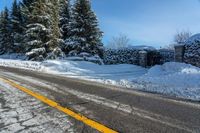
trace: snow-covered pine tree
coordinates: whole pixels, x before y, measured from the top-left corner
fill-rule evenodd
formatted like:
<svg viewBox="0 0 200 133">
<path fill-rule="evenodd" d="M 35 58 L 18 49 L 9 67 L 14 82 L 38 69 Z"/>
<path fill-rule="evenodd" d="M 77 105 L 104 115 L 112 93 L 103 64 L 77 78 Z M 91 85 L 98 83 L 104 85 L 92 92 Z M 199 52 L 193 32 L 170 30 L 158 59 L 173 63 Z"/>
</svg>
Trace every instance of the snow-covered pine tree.
<svg viewBox="0 0 200 133">
<path fill-rule="evenodd" d="M 23 40 L 23 27 L 22 16 L 20 8 L 20 6 L 17 2 L 17 0 L 14 0 L 12 7 L 11 14 L 11 23 L 12 31 L 11 29 L 12 34 L 10 35 L 12 35 L 13 47 L 13 52 L 21 53 L 23 50 L 22 44 Z"/>
<path fill-rule="evenodd" d="M 41 58 L 45 58 L 47 55 L 46 50 L 50 49 L 48 48 L 50 47 L 46 45 L 47 43 L 50 39 L 52 34 L 51 35 L 50 24 L 51 24 L 50 22 L 51 18 L 48 12 L 48 7 L 46 1 L 47 0 L 34 0 L 27 8 L 25 13 L 24 11 L 27 20 L 26 21 L 26 31 L 25 35 L 26 49 L 27 54 L 31 60 L 37 60 L 39 56 L 40 56 L 40 60 Z M 39 51 L 41 52 L 37 52 L 37 50 Z M 39 53 L 40 55 L 36 55 Z"/>
<path fill-rule="evenodd" d="M 62 34 L 62 37 L 60 37 L 64 40 L 68 39 L 70 37 L 71 33 L 71 29 L 70 25 L 71 19 L 71 9 L 70 0 L 60 0 L 59 7 L 60 8 L 59 11 L 59 17 L 60 15 L 59 20 L 59 27 Z M 67 44 L 66 46 L 64 42 L 63 44 L 60 48 L 66 53 L 69 51 L 68 46 L 67 48 Z"/>
<path fill-rule="evenodd" d="M 71 36 L 67 39 L 65 41 L 66 45 L 72 50 L 77 52 L 77 54 L 82 53 L 80 52 L 85 52 L 89 53 L 93 55 L 97 54 L 101 56 L 102 56 L 102 46 L 103 46 L 101 41 L 102 37 L 102 32 L 100 31 L 97 18 L 93 11 L 92 12 L 90 0 L 76 0 L 74 6 L 72 10 L 72 20 L 71 24 L 72 32 Z"/>
<path fill-rule="evenodd" d="M 23 8 L 26 7 L 30 7 L 31 4 L 35 1 L 37 0 L 22 0 L 21 4 Z"/>
<path fill-rule="evenodd" d="M 27 54 L 31 60 L 40 60 L 45 58 L 52 59 L 57 58 L 57 56 L 63 55 L 63 54 L 59 47 L 63 43 L 62 39 L 60 39 L 61 35 L 59 27 L 59 1 L 57 0 L 34 0 L 30 5 L 26 6 L 25 5 L 24 15 L 27 20 L 26 21 L 26 31 L 25 38 Z"/>
<path fill-rule="evenodd" d="M 27 26 L 30 22 L 29 23 L 30 18 L 28 17 L 31 15 L 29 15 L 32 11 L 33 10 L 33 6 L 31 6 L 34 1 L 37 1 L 35 0 L 21 0 L 20 2 L 19 0 L 20 6 L 20 7 L 22 18 L 22 25 L 21 25 L 23 29 L 22 35 L 23 33 L 22 48 L 23 46 L 22 52 L 24 53 L 28 52 L 27 47 L 27 38 L 25 38 L 27 29 L 28 29 Z"/>
<path fill-rule="evenodd" d="M 31 11 L 32 13 L 33 8 L 31 6 L 34 1 L 37 1 L 35 0 L 22 0 L 20 3 L 21 12 L 23 21 L 24 28 L 26 29 L 26 25 L 28 24 L 26 24 L 29 18 L 27 17 L 30 15 L 28 15 Z"/>
<path fill-rule="evenodd" d="M 60 9 L 59 16 L 60 14 L 59 21 L 60 21 L 59 25 L 62 35 L 63 40 L 65 40 L 70 37 L 70 33 L 71 31 L 70 27 L 71 13 L 71 9 L 70 0 L 60 0 L 60 7 L 59 11 Z"/>
<path fill-rule="evenodd" d="M 50 0 L 46 2 L 46 3 L 48 7 L 47 11 L 50 17 L 49 23 L 50 23 L 49 27 L 51 31 L 51 35 L 50 40 L 46 43 L 47 47 L 48 56 L 47 59 L 55 59 L 60 57 L 63 58 L 65 56 L 61 49 L 60 49 L 62 45 L 63 47 L 64 42 L 62 38 L 61 37 L 62 35 L 60 31 L 59 25 L 60 21 L 59 22 L 60 18 L 60 0 Z"/>
<path fill-rule="evenodd" d="M 2 11 L 0 19 L 0 54 L 9 53 L 13 52 L 12 51 L 12 44 L 11 40 L 12 42 L 11 33 L 11 24 L 9 14 L 9 10 L 6 8 L 5 7 L 4 11 Z"/>
<path fill-rule="evenodd" d="M 50 51 L 51 51 L 59 46 L 58 42 L 62 40 L 60 40 L 61 34 L 59 26 L 59 0 L 50 0 L 47 2 L 48 10 L 47 8 L 50 20 L 49 21 L 50 25 L 49 26 L 51 30 L 51 37 L 48 43 L 49 52 Z"/>
<path fill-rule="evenodd" d="M 4 53 L 5 51 L 4 47 L 3 38 L 2 28 L 3 22 L 2 24 L 4 16 L 3 10 L 1 13 L 0 11 L 0 55 Z"/>
</svg>

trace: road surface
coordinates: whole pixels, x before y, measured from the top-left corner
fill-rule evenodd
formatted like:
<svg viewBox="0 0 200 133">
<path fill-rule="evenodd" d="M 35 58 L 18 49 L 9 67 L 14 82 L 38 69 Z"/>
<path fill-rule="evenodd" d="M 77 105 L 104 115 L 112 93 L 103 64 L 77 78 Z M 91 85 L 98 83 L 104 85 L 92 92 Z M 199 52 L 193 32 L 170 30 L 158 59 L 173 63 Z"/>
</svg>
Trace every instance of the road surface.
<svg viewBox="0 0 200 133">
<path fill-rule="evenodd" d="M 121 133 L 166 133 L 200 133 L 200 105 L 197 101 L 196 103 L 179 99 L 153 94 L 105 85 L 98 83 L 69 78 L 55 75 L 19 69 L 0 67 L 0 78 L 3 78 L 11 80 L 18 84 L 47 97 L 52 100 L 57 102 L 62 106 L 70 109 L 79 114 L 86 116 L 86 117 L 114 130 Z M 99 131 L 61 112 L 60 111 L 45 104 L 25 93 L 11 86 L 4 84 L 0 80 L 0 132 L 62 132 L 95 133 Z"/>
</svg>

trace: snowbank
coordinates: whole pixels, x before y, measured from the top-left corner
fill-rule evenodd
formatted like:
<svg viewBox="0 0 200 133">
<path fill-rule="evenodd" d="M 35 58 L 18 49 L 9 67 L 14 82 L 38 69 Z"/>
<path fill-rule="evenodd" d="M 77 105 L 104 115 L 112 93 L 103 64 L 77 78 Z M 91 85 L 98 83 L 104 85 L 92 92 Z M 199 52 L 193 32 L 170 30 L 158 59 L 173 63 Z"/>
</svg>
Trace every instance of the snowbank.
<svg viewBox="0 0 200 133">
<path fill-rule="evenodd" d="M 13 53 L 14 54 L 6 54 L 0 55 L 0 59 L 18 59 L 25 60 L 26 58 L 26 56 L 25 55 Z"/>
<path fill-rule="evenodd" d="M 43 71 L 48 72 L 50 72 L 56 74 L 60 74 L 68 76 L 81 78 L 86 79 L 84 78 L 91 79 L 108 80 L 112 80 L 119 81 L 123 79 L 127 79 L 127 80 L 135 78 L 133 77 L 138 77 L 145 74 L 147 70 L 146 69 L 139 66 L 125 64 L 117 65 L 100 65 L 84 61 L 68 61 L 64 60 L 62 61 L 50 60 L 48 61 L 44 61 L 42 64 Z"/>
<path fill-rule="evenodd" d="M 41 62 L 24 61 L 17 60 L 5 59 L 0 59 L 0 66 L 10 67 L 17 68 L 32 70 L 39 71 L 43 68 L 42 67 Z"/>
<path fill-rule="evenodd" d="M 130 88 L 147 91 L 151 92 L 158 93 L 190 99 L 200 101 L 200 68 L 195 67 L 191 65 L 182 63 L 175 63 L 173 62 L 155 66 L 150 69 L 143 68 L 139 66 L 125 64 L 117 65 L 98 65 L 93 63 L 82 61 L 58 60 L 50 60 L 42 62 L 23 61 L 15 60 L 10 60 L 0 59 L 0 66 L 6 66 L 27 69 L 49 73 L 57 74 L 59 75 L 76 78 L 99 82 L 107 84 L 117 85 Z"/>
<path fill-rule="evenodd" d="M 140 85 L 140 89 L 142 89 L 148 91 L 161 93 L 173 95 L 185 98 L 187 98 L 195 100 L 200 100 L 200 68 L 188 64 L 182 63 L 178 63 L 173 62 L 169 63 L 165 63 L 164 65 L 159 65 L 152 67 L 154 68 L 149 69 L 148 73 L 133 81 L 134 82 Z"/>
</svg>

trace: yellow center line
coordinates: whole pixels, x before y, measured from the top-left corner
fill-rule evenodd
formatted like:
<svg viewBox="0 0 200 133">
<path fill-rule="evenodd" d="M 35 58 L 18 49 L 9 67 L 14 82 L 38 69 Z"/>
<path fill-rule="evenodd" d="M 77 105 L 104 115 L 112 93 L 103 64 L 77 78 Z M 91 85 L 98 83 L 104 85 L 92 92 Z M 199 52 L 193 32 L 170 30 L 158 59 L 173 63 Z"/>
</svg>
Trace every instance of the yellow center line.
<svg viewBox="0 0 200 133">
<path fill-rule="evenodd" d="M 41 95 L 41 94 L 34 92 L 14 82 L 7 79 L 1 78 L 0 79 L 1 80 L 18 89 L 28 94 L 52 107 L 57 109 L 62 112 L 74 118 L 79 121 L 80 121 L 93 128 L 103 133 L 118 133 L 118 132 L 111 129 L 99 123 L 84 116 L 80 114 L 76 113 L 71 110 L 67 108 L 65 108 L 61 106 L 56 102 L 51 100 L 46 97 Z"/>
</svg>

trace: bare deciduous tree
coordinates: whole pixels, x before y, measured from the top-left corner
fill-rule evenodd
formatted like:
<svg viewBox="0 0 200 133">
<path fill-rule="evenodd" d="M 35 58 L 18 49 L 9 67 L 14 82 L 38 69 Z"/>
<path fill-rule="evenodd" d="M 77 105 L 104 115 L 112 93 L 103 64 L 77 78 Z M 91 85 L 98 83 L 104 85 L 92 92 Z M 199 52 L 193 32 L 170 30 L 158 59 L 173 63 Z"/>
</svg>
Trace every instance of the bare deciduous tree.
<svg viewBox="0 0 200 133">
<path fill-rule="evenodd" d="M 108 43 L 108 48 L 116 49 L 121 48 L 122 48 L 126 47 L 130 45 L 129 42 L 130 44 L 130 40 L 126 35 L 122 34 L 120 34 L 116 37 L 111 38 L 113 39 Z"/>
<path fill-rule="evenodd" d="M 174 40 L 177 44 L 181 44 L 185 43 L 186 40 L 190 38 L 188 37 L 192 37 L 190 36 L 192 35 L 191 32 L 187 31 L 181 31 L 183 32 L 179 32 L 175 35 Z"/>
</svg>

